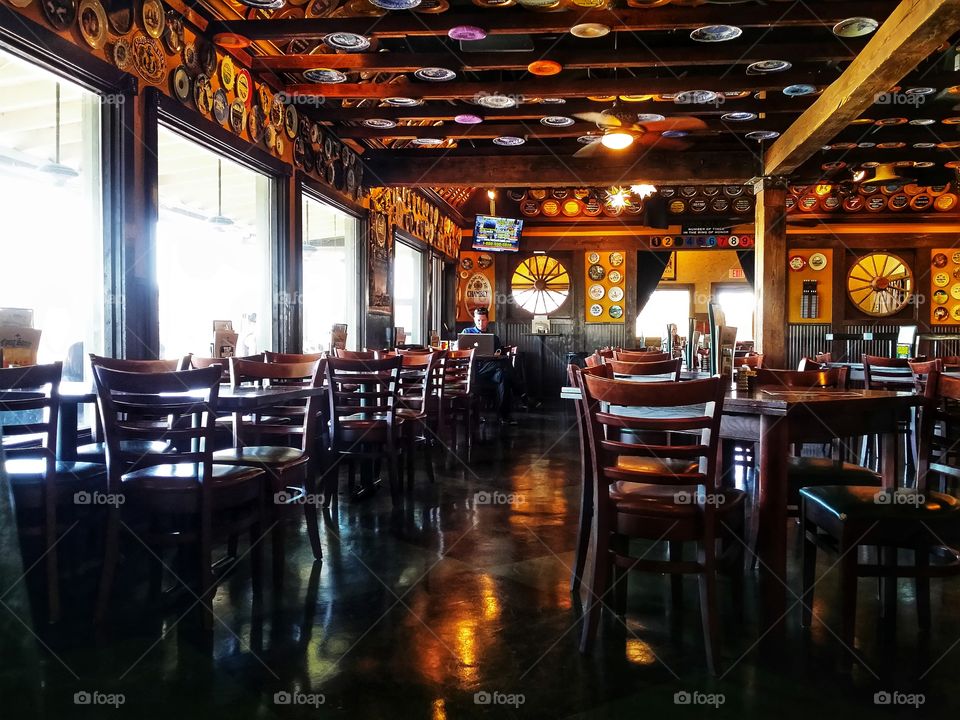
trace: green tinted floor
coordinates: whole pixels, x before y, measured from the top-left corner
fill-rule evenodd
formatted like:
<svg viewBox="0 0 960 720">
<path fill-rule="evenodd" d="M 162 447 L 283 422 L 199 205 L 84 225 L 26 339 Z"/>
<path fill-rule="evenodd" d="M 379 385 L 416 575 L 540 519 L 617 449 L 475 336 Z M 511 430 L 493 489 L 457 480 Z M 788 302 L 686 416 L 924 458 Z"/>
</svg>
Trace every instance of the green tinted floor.
<svg viewBox="0 0 960 720">
<path fill-rule="evenodd" d="M 569 591 L 578 501 L 579 463 L 574 419 L 561 408 L 519 415 L 519 427 L 484 425 L 474 446 L 436 458 L 437 482 L 431 485 L 422 469 L 402 508 L 394 509 L 385 489 L 363 502 L 345 496 L 323 527 L 324 562 L 314 564 L 302 525 L 293 526 L 283 591 L 274 592 L 266 574 L 262 596 L 255 598 L 246 562 L 218 587 L 213 639 L 204 641 L 189 594 L 161 606 L 136 579 L 144 558 L 133 548 L 125 554 L 123 572 L 127 579 L 115 595 L 109 634 L 97 639 L 89 632 L 89 607 L 97 572 L 78 568 L 63 592 L 68 618 L 60 627 L 28 633 L 29 613 L 17 600 L 20 587 L 0 588 L 0 717 L 275 718 L 448 718 L 811 717 L 956 717 L 955 668 L 960 660 L 960 581 L 934 581 L 932 633 L 918 634 L 910 582 L 901 581 L 898 625 L 880 626 L 875 581 L 861 580 L 856 660 L 835 638 L 837 587 L 832 556 L 821 554 L 815 611 L 821 619 L 810 631 L 799 628 L 797 607 L 788 616 L 787 638 L 777 654 L 761 656 L 757 648 L 756 575 L 747 572 L 746 606 L 736 613 L 727 584 L 723 582 L 724 662 L 719 678 L 705 673 L 696 579 L 685 579 L 683 609 L 672 610 L 666 577 L 633 575 L 625 619 L 606 615 L 592 656 L 578 654 L 578 609 Z M 791 535 L 791 590 L 798 590 L 796 542 Z M 882 701 L 923 703 L 922 707 L 876 703 Z"/>
</svg>

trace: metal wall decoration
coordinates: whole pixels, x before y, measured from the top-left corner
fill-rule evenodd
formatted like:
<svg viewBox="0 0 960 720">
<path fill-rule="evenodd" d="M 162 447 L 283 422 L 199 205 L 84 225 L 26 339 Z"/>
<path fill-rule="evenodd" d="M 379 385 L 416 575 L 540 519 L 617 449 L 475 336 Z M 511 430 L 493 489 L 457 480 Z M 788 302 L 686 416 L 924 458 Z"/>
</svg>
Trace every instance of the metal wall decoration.
<svg viewBox="0 0 960 720">
<path fill-rule="evenodd" d="M 391 279 L 390 269 L 393 255 L 393 225 L 385 211 L 370 210 L 368 225 L 368 296 L 367 309 L 370 314 L 390 315 L 393 309 Z"/>
<path fill-rule="evenodd" d="M 954 211 L 958 204 L 958 189 L 951 184 L 924 187 L 914 183 L 904 185 L 897 183 L 882 185 L 865 183 L 856 187 L 854 192 L 840 195 L 836 186 L 826 184 L 805 186 L 790 186 L 786 197 L 787 211 L 792 214 L 820 214 L 859 215 L 877 213 L 944 213 Z"/>
<path fill-rule="evenodd" d="M 437 205 L 411 188 L 370 188 L 370 203 L 371 213 L 380 212 L 387 215 L 392 226 L 402 230 L 429 245 L 449 258 L 456 258 L 459 250 L 461 235 L 460 227 L 441 211 Z"/>
</svg>

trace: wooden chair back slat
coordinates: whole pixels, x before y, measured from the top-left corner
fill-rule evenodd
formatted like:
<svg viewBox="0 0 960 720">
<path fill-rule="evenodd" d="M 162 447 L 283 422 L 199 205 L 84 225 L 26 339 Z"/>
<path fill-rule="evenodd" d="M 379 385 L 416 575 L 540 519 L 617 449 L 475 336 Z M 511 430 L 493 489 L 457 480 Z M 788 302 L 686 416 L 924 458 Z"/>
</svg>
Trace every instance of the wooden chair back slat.
<svg viewBox="0 0 960 720">
<path fill-rule="evenodd" d="M 340 348 L 335 348 L 334 351 L 335 357 L 340 359 L 363 360 L 374 360 L 376 357 L 376 352 L 367 350 L 356 351 L 352 351 Z"/>
<path fill-rule="evenodd" d="M 193 354 L 188 354 L 178 358 L 151 360 L 137 360 L 113 358 L 91 354 L 89 356 L 91 365 L 103 367 L 114 370 L 137 373 L 156 373 L 186 370 L 191 366 Z"/>
<path fill-rule="evenodd" d="M 605 364 L 610 366 L 615 375 L 642 376 L 652 376 L 663 375 L 672 376 L 672 381 L 679 382 L 681 373 L 682 358 L 669 359 L 665 358 L 658 361 L 640 362 L 613 360 L 605 360 Z"/>
<path fill-rule="evenodd" d="M 341 425 L 345 420 L 357 416 L 385 421 L 391 433 L 395 422 L 399 376 L 402 362 L 401 356 L 385 359 L 361 359 L 329 358 L 326 363 L 331 436 L 336 444 L 341 434 Z"/>
<path fill-rule="evenodd" d="M 656 362 L 671 359 L 670 353 L 665 352 L 647 351 L 636 351 L 614 350 L 611 357 L 615 360 L 625 362 Z"/>
<path fill-rule="evenodd" d="M 24 446 L 3 445 L 6 458 L 39 459 L 44 461 L 46 478 L 52 483 L 55 467 L 60 399 L 59 386 L 62 376 L 62 362 L 0 369 L 0 424 L 3 428 L 3 437 L 37 436 L 37 442 L 32 441 Z"/>
<path fill-rule="evenodd" d="M 904 389 L 904 381 L 913 377 L 909 365 L 911 361 L 924 361 L 921 357 L 909 359 L 903 358 L 889 358 L 864 354 L 862 358 L 864 377 L 864 386 L 868 389 L 882 390 L 886 389 L 893 390 Z"/>
<path fill-rule="evenodd" d="M 323 359 L 328 355 L 324 352 L 312 353 L 284 353 L 278 352 L 266 351 L 263 353 L 264 361 L 268 363 L 303 363 L 314 362 Z"/>
</svg>

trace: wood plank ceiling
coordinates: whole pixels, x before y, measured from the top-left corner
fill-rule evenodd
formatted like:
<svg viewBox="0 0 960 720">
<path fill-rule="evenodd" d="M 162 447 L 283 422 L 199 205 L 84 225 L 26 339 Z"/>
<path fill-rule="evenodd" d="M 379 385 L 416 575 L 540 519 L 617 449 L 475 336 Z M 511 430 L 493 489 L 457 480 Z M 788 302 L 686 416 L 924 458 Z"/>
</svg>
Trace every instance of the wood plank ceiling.
<svg viewBox="0 0 960 720">
<path fill-rule="evenodd" d="M 415 4 L 417 0 L 295 0 L 276 10 L 255 9 L 233 0 L 201 0 L 197 10 L 211 21 L 209 31 L 236 33 L 256 43 L 249 48 L 256 69 L 362 154 L 374 182 L 458 186 L 592 184 L 641 181 L 706 182 L 742 181 L 764 172 L 763 154 L 846 70 L 900 3 L 888 0 L 422 0 L 411 10 L 387 10 L 377 6 Z M 798 170 L 812 178 L 827 164 L 897 161 L 942 164 L 954 160 L 952 147 L 936 147 L 959 139 L 954 119 L 960 115 L 960 80 L 950 34 L 941 30 L 945 40 L 890 90 L 893 94 L 866 105 L 858 124 L 835 128 L 837 137 Z M 583 114 L 606 112 L 627 125 L 639 122 L 630 148 L 575 155 L 609 130 Z M 483 30 L 484 40 L 461 41 L 450 38 L 465 27 Z M 867 18 L 851 37 L 835 26 L 853 18 Z M 711 26 L 722 26 L 730 40 L 704 42 Z M 338 40 L 356 43 L 358 53 L 333 49 Z"/>
</svg>

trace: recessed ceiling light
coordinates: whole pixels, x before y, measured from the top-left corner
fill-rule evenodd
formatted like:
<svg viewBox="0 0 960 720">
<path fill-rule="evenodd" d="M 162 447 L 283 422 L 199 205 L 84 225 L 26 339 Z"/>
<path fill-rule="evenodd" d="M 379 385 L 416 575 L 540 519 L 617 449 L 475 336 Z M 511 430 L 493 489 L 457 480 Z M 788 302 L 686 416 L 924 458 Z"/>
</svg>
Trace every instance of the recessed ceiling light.
<svg viewBox="0 0 960 720">
<path fill-rule="evenodd" d="M 574 124 L 575 121 L 572 118 L 563 116 L 547 116 L 540 119 L 541 124 L 548 127 L 568 127 Z"/>
<path fill-rule="evenodd" d="M 701 27 L 694 30 L 690 33 L 690 38 L 699 42 L 722 42 L 732 40 L 738 38 L 742 33 L 742 29 L 737 26 L 718 24 Z"/>
<path fill-rule="evenodd" d="M 611 28 L 607 25 L 599 23 L 580 23 L 570 28 L 570 33 L 576 37 L 587 39 L 599 38 L 605 36 L 611 32 Z"/>
<path fill-rule="evenodd" d="M 776 131 L 766 130 L 762 130 L 758 131 L 754 131 L 746 134 L 746 138 L 759 141 L 773 139 L 779 137 L 780 133 Z"/>
<path fill-rule="evenodd" d="M 833 28 L 833 33 L 840 37 L 848 38 L 865 36 L 875 31 L 879 26 L 879 22 L 875 19 L 864 17 L 852 17 L 838 22 Z"/>
<path fill-rule="evenodd" d="M 612 130 L 604 133 L 601 139 L 601 143 L 606 147 L 613 150 L 621 150 L 630 146 L 634 141 L 634 137 L 631 133 L 621 130 Z"/>
</svg>

